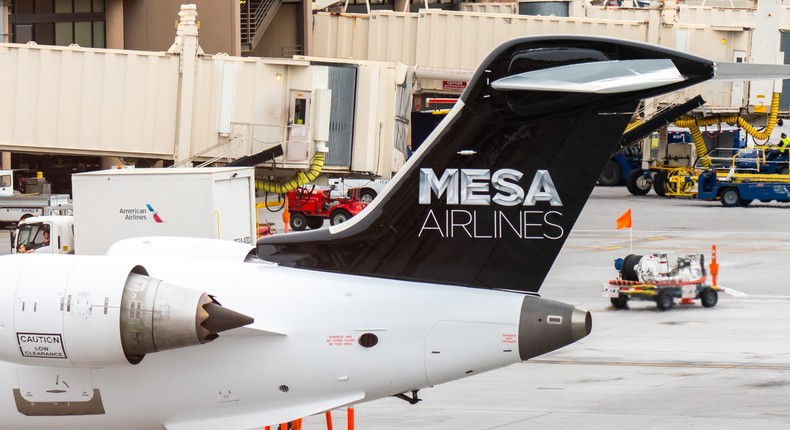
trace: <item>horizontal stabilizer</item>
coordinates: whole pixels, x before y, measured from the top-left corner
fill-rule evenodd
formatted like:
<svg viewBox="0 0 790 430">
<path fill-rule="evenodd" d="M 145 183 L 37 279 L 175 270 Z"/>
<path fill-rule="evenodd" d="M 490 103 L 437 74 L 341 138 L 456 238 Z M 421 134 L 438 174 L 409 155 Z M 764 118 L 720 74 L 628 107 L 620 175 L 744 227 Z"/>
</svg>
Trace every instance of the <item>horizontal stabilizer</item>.
<svg viewBox="0 0 790 430">
<path fill-rule="evenodd" d="M 265 426 L 274 426 L 343 406 L 364 399 L 364 393 L 354 393 L 326 399 L 315 399 L 311 401 L 307 400 L 303 402 L 284 402 L 277 404 L 261 405 L 262 409 L 239 412 L 237 408 L 234 415 L 219 415 L 165 424 L 165 428 L 169 430 L 190 430 L 239 429 L 263 428 Z"/>
<path fill-rule="evenodd" d="M 714 80 L 767 80 L 786 79 L 790 78 L 790 65 L 766 64 L 732 63 L 717 63 L 714 64 Z"/>
<path fill-rule="evenodd" d="M 551 91 L 603 94 L 614 94 L 656 88 L 666 85 L 683 81 L 684 79 L 670 59 L 642 59 L 638 60 L 604 61 L 581 63 L 530 71 L 499 79 L 492 83 L 492 88 L 499 90 L 518 90 Z"/>
</svg>

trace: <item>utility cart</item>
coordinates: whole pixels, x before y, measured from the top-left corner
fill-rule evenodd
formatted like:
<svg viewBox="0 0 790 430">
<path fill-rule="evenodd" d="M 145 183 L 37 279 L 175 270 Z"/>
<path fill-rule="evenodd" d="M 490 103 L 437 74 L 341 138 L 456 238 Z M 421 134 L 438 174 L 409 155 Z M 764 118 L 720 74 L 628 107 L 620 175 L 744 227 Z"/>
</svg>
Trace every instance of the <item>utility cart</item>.
<svg viewBox="0 0 790 430">
<path fill-rule="evenodd" d="M 603 296 L 608 298 L 616 309 L 627 309 L 629 300 L 654 301 L 659 309 L 663 311 L 671 308 L 677 299 L 686 304 L 698 299 L 704 308 L 714 307 L 718 301 L 718 293 L 723 290 L 716 283 L 709 280 L 705 267 L 703 254 L 691 254 L 678 256 L 674 264 L 671 264 L 667 253 L 655 253 L 648 255 L 637 255 L 631 254 L 615 261 L 615 267 L 619 272 L 619 278 L 603 283 Z M 711 265 L 712 272 L 716 272 L 718 267 L 714 259 Z"/>
</svg>

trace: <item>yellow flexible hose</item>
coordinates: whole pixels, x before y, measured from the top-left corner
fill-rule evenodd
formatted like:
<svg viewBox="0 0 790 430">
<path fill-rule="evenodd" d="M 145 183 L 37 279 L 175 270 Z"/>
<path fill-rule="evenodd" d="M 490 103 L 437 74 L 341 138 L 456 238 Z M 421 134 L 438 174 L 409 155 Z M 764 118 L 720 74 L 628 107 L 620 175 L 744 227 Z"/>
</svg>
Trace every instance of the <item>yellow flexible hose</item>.
<svg viewBox="0 0 790 430">
<path fill-rule="evenodd" d="M 763 140 L 769 138 L 777 122 L 777 117 L 779 109 L 779 93 L 773 93 L 771 103 L 770 112 L 767 125 L 763 131 L 759 132 L 740 115 L 723 117 L 718 115 L 702 118 L 691 118 L 681 119 L 673 123 L 677 126 L 690 129 L 689 130 L 699 158 L 699 163 L 704 167 L 709 167 L 711 163 L 699 126 L 708 126 L 723 123 L 736 124 L 750 135 L 756 139 Z"/>
<path fill-rule="evenodd" d="M 315 180 L 321 172 L 325 161 L 326 153 L 316 151 L 310 165 L 309 170 L 297 172 L 292 178 L 282 182 L 266 180 L 260 180 L 256 181 L 256 189 L 261 189 L 267 192 L 279 194 L 283 194 Z"/>
</svg>

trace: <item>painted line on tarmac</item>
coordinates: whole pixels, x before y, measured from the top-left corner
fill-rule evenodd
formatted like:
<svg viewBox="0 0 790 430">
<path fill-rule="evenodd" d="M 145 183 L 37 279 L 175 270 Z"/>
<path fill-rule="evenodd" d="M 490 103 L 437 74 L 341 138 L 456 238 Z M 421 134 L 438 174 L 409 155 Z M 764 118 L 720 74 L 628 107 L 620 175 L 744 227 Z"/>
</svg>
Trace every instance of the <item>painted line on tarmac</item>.
<svg viewBox="0 0 790 430">
<path fill-rule="evenodd" d="M 790 301 L 790 296 L 782 295 L 772 295 L 752 294 L 748 294 L 731 288 L 725 287 L 721 287 L 725 289 L 725 293 L 739 299 L 745 299 L 751 302 L 760 302 L 783 301 Z"/>
<path fill-rule="evenodd" d="M 724 288 L 725 292 L 726 293 L 735 297 L 741 298 L 748 297 L 749 297 L 749 294 L 738 291 L 734 289 L 728 287 L 724 287 L 720 285 L 720 287 Z"/>
<path fill-rule="evenodd" d="M 629 362 L 607 361 L 575 361 L 561 360 L 532 359 L 525 363 L 546 364 L 575 365 L 606 366 L 639 367 L 657 367 L 680 368 L 722 369 L 770 370 L 790 371 L 790 364 L 786 365 L 754 364 L 736 364 L 714 363 L 682 363 L 660 362 Z"/>
</svg>

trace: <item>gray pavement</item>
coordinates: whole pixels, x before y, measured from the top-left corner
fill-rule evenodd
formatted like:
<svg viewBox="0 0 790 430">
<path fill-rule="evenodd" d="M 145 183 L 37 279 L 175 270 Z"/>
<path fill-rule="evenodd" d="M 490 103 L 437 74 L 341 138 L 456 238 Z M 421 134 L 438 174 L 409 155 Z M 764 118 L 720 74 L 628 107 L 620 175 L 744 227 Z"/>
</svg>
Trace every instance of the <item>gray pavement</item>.
<svg viewBox="0 0 790 430">
<path fill-rule="evenodd" d="M 413 407 L 394 397 L 356 406 L 356 429 L 504 430 L 531 429 L 687 429 L 790 429 L 790 226 L 790 204 L 754 204 L 746 208 L 723 208 L 719 203 L 629 195 L 624 187 L 607 188 L 597 187 L 542 288 L 541 295 L 589 309 L 593 315 L 593 334 L 573 345 L 530 361 L 420 391 L 421 402 Z M 717 244 L 720 269 L 719 284 L 731 291 L 721 295 L 717 306 L 708 310 L 698 305 L 678 305 L 666 312 L 659 312 L 651 302 L 632 302 L 629 310 L 614 310 L 600 293 L 601 283 L 616 276 L 612 261 L 629 253 L 629 232 L 615 229 L 615 219 L 630 207 L 633 212 L 633 252 L 641 254 L 657 251 L 704 252 L 709 257 L 711 244 Z M 326 428 L 323 415 L 305 419 L 305 430 Z M 334 411 L 334 428 L 347 428 L 344 411 Z M 0 229 L 0 254 L 9 253 L 8 232 Z M 284 232 L 280 215 L 260 212 L 276 225 L 278 233 Z"/>
<path fill-rule="evenodd" d="M 543 287 L 541 295 L 587 308 L 594 314 L 592 335 L 573 345 L 531 361 L 420 391 L 421 402 L 414 406 L 393 398 L 357 405 L 355 419 L 358 429 L 502 429 L 665 429 L 678 428 L 713 429 L 769 429 L 790 428 L 790 226 L 790 204 L 758 204 L 745 208 L 725 208 L 716 202 L 661 198 L 652 194 L 641 197 L 631 196 L 624 187 L 609 188 L 597 187 Z M 731 292 L 721 295 L 717 307 L 707 309 L 699 305 L 677 305 L 667 312 L 657 311 L 653 302 L 631 302 L 629 310 L 614 310 L 600 292 L 601 283 L 616 276 L 612 260 L 630 253 L 628 230 L 615 231 L 615 219 L 630 207 L 633 212 L 635 254 L 658 251 L 710 253 L 711 244 L 717 244 L 720 268 L 719 283 Z M 323 416 L 306 418 L 305 429 L 325 428 Z M 347 428 L 344 411 L 334 411 L 334 428 Z"/>
</svg>

